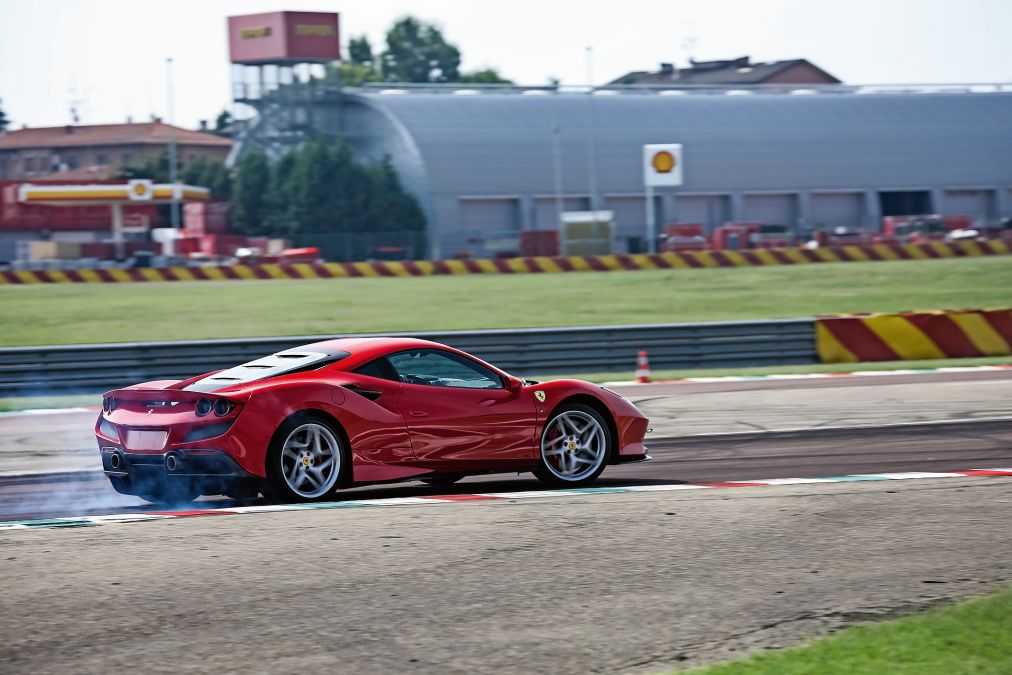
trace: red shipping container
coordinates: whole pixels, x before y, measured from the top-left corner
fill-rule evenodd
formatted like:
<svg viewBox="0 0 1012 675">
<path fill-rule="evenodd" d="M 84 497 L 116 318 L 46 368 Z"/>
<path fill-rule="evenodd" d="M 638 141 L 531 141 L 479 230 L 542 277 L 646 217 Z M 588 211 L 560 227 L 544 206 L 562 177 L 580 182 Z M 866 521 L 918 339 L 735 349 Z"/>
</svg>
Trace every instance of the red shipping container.
<svg viewBox="0 0 1012 675">
<path fill-rule="evenodd" d="M 81 243 L 81 258 L 94 258 L 102 260 L 110 259 L 114 257 L 114 245 L 110 243 Z"/>
<path fill-rule="evenodd" d="M 522 231 L 520 239 L 521 252 L 524 257 L 545 256 L 558 256 L 560 247 L 559 244 L 559 232 L 555 230 Z"/>
<path fill-rule="evenodd" d="M 228 214 L 229 206 L 227 202 L 209 202 L 207 203 L 193 203 L 184 205 L 184 229 L 188 236 L 199 236 L 209 234 L 223 234 L 227 232 L 230 224 Z"/>
<path fill-rule="evenodd" d="M 177 255 L 188 255 L 192 253 L 197 253 L 201 251 L 201 241 L 200 237 L 183 237 L 175 241 L 175 251 Z"/>
<path fill-rule="evenodd" d="M 237 249 L 248 246 L 246 237 L 239 235 L 204 235 L 200 237 L 200 250 L 204 253 L 211 255 L 217 255 L 230 256 L 235 255 Z"/>
</svg>

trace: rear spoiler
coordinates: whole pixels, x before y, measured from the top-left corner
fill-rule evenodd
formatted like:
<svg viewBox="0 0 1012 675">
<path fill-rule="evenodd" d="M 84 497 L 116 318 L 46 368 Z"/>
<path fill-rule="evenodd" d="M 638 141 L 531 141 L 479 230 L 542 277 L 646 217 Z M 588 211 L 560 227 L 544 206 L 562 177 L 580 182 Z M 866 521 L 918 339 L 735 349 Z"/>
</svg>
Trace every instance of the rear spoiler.
<svg viewBox="0 0 1012 675">
<path fill-rule="evenodd" d="M 250 393 L 245 391 L 239 391 L 227 394 L 217 393 L 205 393 L 173 389 L 147 388 L 127 388 L 108 391 L 103 396 L 107 398 L 114 398 L 121 401 L 144 402 L 162 401 L 167 402 L 195 402 L 202 398 L 224 398 L 236 402 L 243 402 L 249 398 Z"/>
</svg>

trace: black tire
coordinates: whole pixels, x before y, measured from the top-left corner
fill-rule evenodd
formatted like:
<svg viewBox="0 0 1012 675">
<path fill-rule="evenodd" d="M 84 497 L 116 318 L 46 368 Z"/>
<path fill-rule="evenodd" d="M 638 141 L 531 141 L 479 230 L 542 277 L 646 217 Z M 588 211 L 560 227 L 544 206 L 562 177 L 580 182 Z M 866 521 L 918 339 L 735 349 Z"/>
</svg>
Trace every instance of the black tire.
<svg viewBox="0 0 1012 675">
<path fill-rule="evenodd" d="M 267 454 L 265 471 L 267 478 L 264 488 L 264 497 L 269 501 L 285 503 L 324 501 L 332 498 L 335 492 L 349 484 L 351 473 L 351 462 L 350 453 L 343 435 L 328 418 L 314 412 L 302 412 L 291 416 L 282 423 L 273 436 Z M 310 424 L 326 428 L 337 444 L 337 455 L 340 459 L 339 469 L 335 481 L 321 494 L 310 496 L 300 494 L 290 486 L 285 477 L 283 459 L 282 455 L 285 443 L 291 434 L 301 427 Z"/>
<path fill-rule="evenodd" d="M 609 425 L 603 416 L 595 409 L 582 404 L 574 403 L 563 405 L 553 411 L 551 416 L 544 426 L 539 443 L 538 453 L 539 465 L 532 473 L 541 481 L 553 487 L 581 487 L 593 483 L 602 473 L 614 451 Z M 554 430 L 558 418 L 568 413 L 596 421 L 601 431 L 596 441 L 602 446 L 599 450 L 600 460 L 595 459 L 596 463 L 593 470 L 587 473 L 576 474 L 572 479 L 565 478 L 548 464 L 545 454 L 545 440 Z M 576 450 L 576 454 L 582 451 Z"/>
<path fill-rule="evenodd" d="M 424 477 L 418 479 L 422 482 L 433 487 L 444 487 L 449 486 L 458 482 L 464 478 L 467 474 L 458 473 L 456 474 L 443 474 Z"/>
</svg>

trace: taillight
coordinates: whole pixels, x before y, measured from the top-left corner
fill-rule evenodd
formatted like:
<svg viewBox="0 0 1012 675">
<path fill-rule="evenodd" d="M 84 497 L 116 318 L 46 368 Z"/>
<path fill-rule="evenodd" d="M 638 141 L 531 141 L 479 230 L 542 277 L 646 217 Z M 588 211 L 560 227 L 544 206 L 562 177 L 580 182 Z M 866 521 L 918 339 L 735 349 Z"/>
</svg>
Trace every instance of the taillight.
<svg viewBox="0 0 1012 675">
<path fill-rule="evenodd" d="M 117 400 L 112 397 L 103 397 L 103 411 L 108 414 L 113 412 L 117 405 Z"/>
<path fill-rule="evenodd" d="M 205 416 L 211 412 L 214 407 L 212 401 L 206 398 L 201 398 L 196 402 L 195 411 L 198 416 Z"/>
<path fill-rule="evenodd" d="M 228 414 L 232 410 L 233 406 L 231 402 L 226 399 L 218 399 L 214 404 L 214 409 L 215 415 L 220 417 Z"/>
<path fill-rule="evenodd" d="M 99 426 L 100 432 L 109 439 L 119 442 L 120 440 L 118 433 L 114 426 L 104 419 L 102 419 Z"/>
</svg>

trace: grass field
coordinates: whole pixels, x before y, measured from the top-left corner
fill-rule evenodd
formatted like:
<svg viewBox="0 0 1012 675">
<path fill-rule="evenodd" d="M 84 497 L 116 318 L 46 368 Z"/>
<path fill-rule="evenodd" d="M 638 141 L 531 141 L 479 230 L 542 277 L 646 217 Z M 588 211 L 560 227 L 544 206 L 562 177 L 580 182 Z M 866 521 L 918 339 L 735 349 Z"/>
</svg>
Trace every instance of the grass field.
<svg viewBox="0 0 1012 675">
<path fill-rule="evenodd" d="M 761 654 L 742 660 L 690 671 L 695 675 L 805 675 L 816 673 L 823 675 L 878 675 L 884 673 L 931 675 L 993 674 L 1012 673 L 1012 588 L 996 594 L 892 621 L 847 629 L 838 634 L 798 648 Z"/>
<path fill-rule="evenodd" d="M 860 263 L 719 269 L 442 277 L 128 284 L 80 284 L 0 286 L 0 346 L 385 331 L 405 331 L 784 318 L 826 313 L 1012 305 L 1012 256 L 881 263 Z"/>
</svg>

